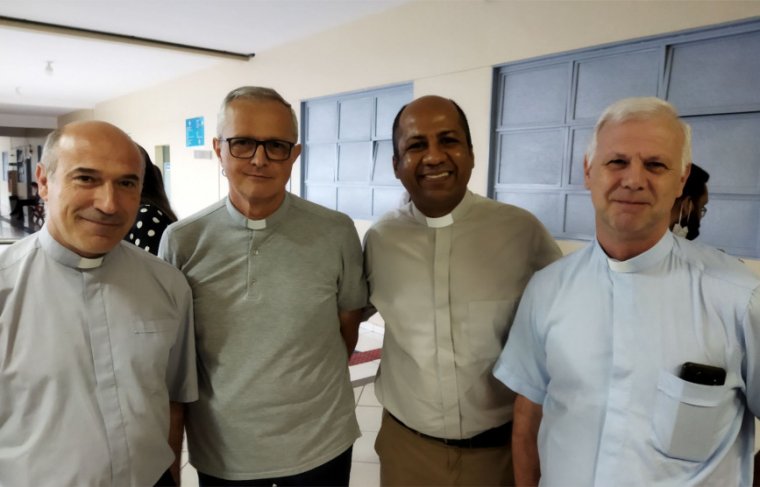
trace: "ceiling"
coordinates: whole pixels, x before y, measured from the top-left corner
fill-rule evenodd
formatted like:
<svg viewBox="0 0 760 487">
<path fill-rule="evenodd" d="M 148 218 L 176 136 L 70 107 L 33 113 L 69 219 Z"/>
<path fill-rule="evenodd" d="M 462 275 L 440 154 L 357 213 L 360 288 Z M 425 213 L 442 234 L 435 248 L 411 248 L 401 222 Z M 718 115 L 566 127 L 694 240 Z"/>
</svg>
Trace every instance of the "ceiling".
<svg viewBox="0 0 760 487">
<path fill-rule="evenodd" d="M 0 17 L 4 17 L 157 40 L 198 47 L 249 54 L 258 52 L 314 34 L 402 4 L 407 0 L 1 0 Z M 187 51 L 153 47 L 90 36 L 66 34 L 56 30 L 27 27 L 15 22 L 0 19 L 0 126 L 18 126 L 39 127 L 60 115 L 81 109 L 91 108 L 99 102 L 117 97 L 224 62 L 247 62 Z"/>
</svg>

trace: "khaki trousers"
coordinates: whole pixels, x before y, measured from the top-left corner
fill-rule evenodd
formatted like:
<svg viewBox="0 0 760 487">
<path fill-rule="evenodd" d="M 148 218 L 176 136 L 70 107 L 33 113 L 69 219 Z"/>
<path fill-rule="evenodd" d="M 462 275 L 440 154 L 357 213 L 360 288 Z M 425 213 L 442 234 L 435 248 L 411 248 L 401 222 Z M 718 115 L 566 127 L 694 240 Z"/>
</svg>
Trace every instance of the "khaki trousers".
<svg viewBox="0 0 760 487">
<path fill-rule="evenodd" d="M 488 448 L 462 448 L 449 446 L 437 441 L 421 437 L 398 423 L 384 411 L 380 430 L 375 443 L 375 449 L 380 459 L 380 485 L 384 487 L 449 486 L 514 486 L 514 476 L 512 464 L 511 446 Z"/>
</svg>

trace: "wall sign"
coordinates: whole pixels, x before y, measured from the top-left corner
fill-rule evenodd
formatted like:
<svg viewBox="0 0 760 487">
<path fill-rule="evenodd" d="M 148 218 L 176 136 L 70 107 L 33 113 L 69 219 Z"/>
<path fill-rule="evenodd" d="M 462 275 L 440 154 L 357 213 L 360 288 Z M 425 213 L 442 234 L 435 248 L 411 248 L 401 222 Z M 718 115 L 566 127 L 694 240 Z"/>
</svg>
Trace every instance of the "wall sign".
<svg viewBox="0 0 760 487">
<path fill-rule="evenodd" d="M 204 117 L 197 117 L 186 119 L 186 147 L 204 146 Z"/>
</svg>

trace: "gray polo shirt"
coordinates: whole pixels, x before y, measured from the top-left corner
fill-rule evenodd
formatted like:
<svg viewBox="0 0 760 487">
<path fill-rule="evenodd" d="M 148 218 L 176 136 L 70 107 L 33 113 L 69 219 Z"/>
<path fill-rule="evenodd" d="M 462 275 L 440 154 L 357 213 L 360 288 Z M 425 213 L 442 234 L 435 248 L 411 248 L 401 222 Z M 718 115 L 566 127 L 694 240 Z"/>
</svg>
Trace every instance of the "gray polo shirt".
<svg viewBox="0 0 760 487">
<path fill-rule="evenodd" d="M 366 302 L 361 246 L 351 218 L 288 194 L 280 208 L 265 220 L 248 220 L 225 199 L 190 217 L 168 227 L 158 253 L 184 273 L 193 290 L 197 338 L 200 400 L 189 407 L 186 418 L 191 463 L 201 472 L 226 479 L 239 480 L 295 475 L 322 465 L 350 447 L 359 434 L 347 364 L 347 353 L 339 329 L 338 311 L 362 308 Z"/>
<path fill-rule="evenodd" d="M 190 289 L 182 275 L 172 267 L 131 244 L 123 242 L 101 259 L 84 259 L 57 243 L 44 226 L 41 231 L 15 244 L 0 255 L 0 486 L 140 486 L 153 485 L 175 458 L 168 444 L 169 400 L 184 402 L 196 400 L 197 393 Z"/>
</svg>

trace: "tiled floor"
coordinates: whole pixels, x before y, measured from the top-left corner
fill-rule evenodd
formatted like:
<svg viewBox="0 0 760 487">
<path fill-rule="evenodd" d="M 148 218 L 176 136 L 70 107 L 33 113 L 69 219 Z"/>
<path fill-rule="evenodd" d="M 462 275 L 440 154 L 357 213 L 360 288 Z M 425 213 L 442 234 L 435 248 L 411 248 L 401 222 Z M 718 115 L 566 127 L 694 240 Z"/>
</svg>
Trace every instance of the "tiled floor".
<svg viewBox="0 0 760 487">
<path fill-rule="evenodd" d="M 380 424 L 382 412 L 382 408 L 374 393 L 374 384 L 370 383 L 365 385 L 354 388 L 354 393 L 357 398 L 356 413 L 362 435 L 354 444 L 352 469 L 350 485 L 357 487 L 379 487 L 379 460 L 374 449 L 374 444 Z"/>
<path fill-rule="evenodd" d="M 354 386 L 354 394 L 356 402 L 356 414 L 362 435 L 354 444 L 350 486 L 355 487 L 379 487 L 379 461 L 374 449 L 374 444 L 381 420 L 382 408 L 374 393 L 374 385 L 372 381 L 377 370 L 379 360 L 350 367 L 351 379 Z M 359 340 L 356 349 L 360 351 L 366 351 L 382 347 L 382 327 L 377 326 L 370 323 L 362 323 Z M 182 487 L 197 487 L 198 483 L 196 471 L 187 461 L 186 444 L 183 448 Z"/>
<path fill-rule="evenodd" d="M 359 352 L 382 348 L 383 338 L 383 328 L 370 322 L 363 322 L 360 328 L 359 339 L 355 350 Z M 349 367 L 351 382 L 354 387 L 372 382 L 377 371 L 380 359 Z"/>
</svg>

